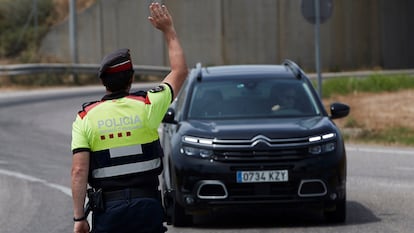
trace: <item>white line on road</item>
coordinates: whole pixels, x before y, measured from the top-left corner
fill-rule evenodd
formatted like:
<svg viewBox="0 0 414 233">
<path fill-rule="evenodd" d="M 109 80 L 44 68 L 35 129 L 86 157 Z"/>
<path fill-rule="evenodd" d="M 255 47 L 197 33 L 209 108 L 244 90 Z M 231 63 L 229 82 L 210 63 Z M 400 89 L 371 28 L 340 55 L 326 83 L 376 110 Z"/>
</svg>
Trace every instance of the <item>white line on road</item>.
<svg viewBox="0 0 414 233">
<path fill-rule="evenodd" d="M 366 147 L 362 147 L 351 145 L 346 145 L 346 150 L 349 151 L 369 152 L 372 153 L 381 153 L 394 154 L 409 155 L 413 155 L 414 157 L 414 150 L 412 149 L 406 149 L 406 150 L 389 147 L 390 148 L 384 148 Z"/>
<path fill-rule="evenodd" d="M 6 175 L 9 176 L 16 178 L 25 180 L 31 182 L 37 182 L 42 184 L 53 189 L 60 191 L 68 196 L 72 197 L 71 189 L 67 187 L 52 183 L 50 183 L 45 180 L 41 179 L 28 175 L 12 171 L 1 169 L 0 170 L 0 174 Z M 90 214 L 87 218 L 88 221 L 91 225 L 92 217 Z M 88 198 L 86 198 L 85 201 L 88 202 Z"/>
<path fill-rule="evenodd" d="M 57 190 L 60 191 L 69 196 L 72 196 L 71 191 L 71 189 L 57 184 L 49 183 L 48 181 L 31 176 L 16 172 L 2 169 L 0 169 L 0 174 L 1 174 L 17 178 L 25 180 L 31 182 L 37 182 L 49 187 Z"/>
</svg>

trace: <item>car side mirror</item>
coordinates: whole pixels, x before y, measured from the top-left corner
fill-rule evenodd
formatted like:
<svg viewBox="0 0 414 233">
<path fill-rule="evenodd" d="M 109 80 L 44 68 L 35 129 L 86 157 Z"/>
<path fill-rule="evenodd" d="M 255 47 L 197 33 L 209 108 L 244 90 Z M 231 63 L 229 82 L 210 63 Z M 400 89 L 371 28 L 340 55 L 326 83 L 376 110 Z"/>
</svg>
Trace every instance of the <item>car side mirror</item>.
<svg viewBox="0 0 414 233">
<path fill-rule="evenodd" d="M 168 109 L 162 121 L 164 123 L 177 124 L 177 121 L 175 119 L 175 110 L 171 108 L 168 108 Z"/>
<path fill-rule="evenodd" d="M 331 119 L 336 119 L 344 117 L 348 115 L 350 111 L 350 107 L 348 105 L 341 103 L 332 103 L 330 106 L 331 115 Z"/>
</svg>

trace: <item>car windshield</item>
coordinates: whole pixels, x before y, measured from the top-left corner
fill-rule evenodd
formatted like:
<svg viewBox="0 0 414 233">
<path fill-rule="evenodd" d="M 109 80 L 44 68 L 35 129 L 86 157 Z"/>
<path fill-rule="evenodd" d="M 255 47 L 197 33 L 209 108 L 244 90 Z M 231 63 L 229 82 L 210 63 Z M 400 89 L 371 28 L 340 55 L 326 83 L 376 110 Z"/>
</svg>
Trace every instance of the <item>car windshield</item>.
<svg viewBox="0 0 414 233">
<path fill-rule="evenodd" d="M 234 118 L 238 119 L 249 118 L 290 117 L 294 117 L 313 116 L 321 114 L 314 96 L 312 94 L 309 86 L 306 83 L 290 78 L 288 79 L 264 79 L 240 81 L 228 80 L 203 81 L 194 86 L 190 102 L 188 114 L 188 119 L 221 119 Z"/>
</svg>

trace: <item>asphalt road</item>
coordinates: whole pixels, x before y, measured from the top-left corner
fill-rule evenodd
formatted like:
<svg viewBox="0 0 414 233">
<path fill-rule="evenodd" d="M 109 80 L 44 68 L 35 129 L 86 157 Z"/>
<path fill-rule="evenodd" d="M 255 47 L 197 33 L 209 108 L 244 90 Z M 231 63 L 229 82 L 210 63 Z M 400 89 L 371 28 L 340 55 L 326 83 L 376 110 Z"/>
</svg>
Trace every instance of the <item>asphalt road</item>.
<svg viewBox="0 0 414 233">
<path fill-rule="evenodd" d="M 99 98 L 104 93 L 101 87 L 88 87 L 84 88 L 69 88 L 38 92 L 12 92 L 0 93 L 0 233 L 19 233 L 72 232 L 72 207 L 70 187 L 70 169 L 71 165 L 70 136 L 71 124 L 82 103 Z M 194 228 L 174 228 L 169 225 L 169 232 L 195 233 L 200 232 L 327 232 L 368 232 L 397 232 L 412 233 L 414 228 L 414 148 L 390 148 L 371 146 L 347 145 L 348 161 L 348 199 L 347 206 L 348 210 L 346 223 L 339 225 L 327 225 L 319 214 L 300 210 L 286 210 L 269 213 L 252 212 L 248 213 L 222 213 L 197 219 Z"/>
</svg>

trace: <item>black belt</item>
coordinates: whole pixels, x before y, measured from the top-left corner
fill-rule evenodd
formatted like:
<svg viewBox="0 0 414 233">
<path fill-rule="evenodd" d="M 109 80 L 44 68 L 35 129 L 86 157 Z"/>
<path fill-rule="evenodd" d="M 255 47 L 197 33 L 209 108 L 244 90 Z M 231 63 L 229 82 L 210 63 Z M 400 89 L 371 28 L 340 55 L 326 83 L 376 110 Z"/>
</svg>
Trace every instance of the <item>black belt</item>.
<svg viewBox="0 0 414 233">
<path fill-rule="evenodd" d="M 128 200 L 134 198 L 154 198 L 158 199 L 159 197 L 159 191 L 157 190 L 149 189 L 127 188 L 129 189 L 125 189 L 113 191 L 103 192 L 103 197 L 106 202 L 111 201 L 124 200 Z"/>
</svg>

